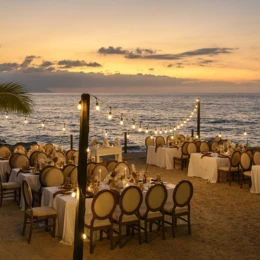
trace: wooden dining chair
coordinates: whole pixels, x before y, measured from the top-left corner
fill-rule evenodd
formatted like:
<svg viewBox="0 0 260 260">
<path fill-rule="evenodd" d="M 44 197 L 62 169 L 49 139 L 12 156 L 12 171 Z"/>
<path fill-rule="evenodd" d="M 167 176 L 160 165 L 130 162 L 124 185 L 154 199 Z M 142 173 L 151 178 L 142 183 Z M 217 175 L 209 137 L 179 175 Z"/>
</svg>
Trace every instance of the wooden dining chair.
<svg viewBox="0 0 260 260">
<path fill-rule="evenodd" d="M 174 169 L 176 164 L 180 164 L 181 166 L 181 170 L 183 170 L 183 168 L 187 166 L 188 158 L 189 158 L 188 149 L 189 142 L 184 142 L 181 148 L 182 152 L 181 151 L 181 155 L 177 155 L 173 157 L 173 167 Z"/>
<path fill-rule="evenodd" d="M 193 195 L 193 186 L 191 182 L 187 180 L 183 180 L 178 183 L 174 189 L 173 194 L 173 205 L 172 203 L 168 203 L 164 205 L 164 211 L 165 215 L 168 215 L 172 217 L 172 218 L 171 222 L 165 220 L 165 223 L 171 225 L 172 229 L 172 236 L 175 237 L 175 228 L 177 225 L 177 219 L 180 219 L 188 223 L 188 230 L 189 234 L 191 234 L 191 230 L 190 211 L 190 202 Z M 187 219 L 182 217 L 186 216 L 188 218 Z"/>
<path fill-rule="evenodd" d="M 102 230 L 107 231 L 108 235 L 108 237 L 110 240 L 110 248 L 112 251 L 113 247 L 113 224 L 112 215 L 115 209 L 116 205 L 116 200 L 115 196 L 113 192 L 109 190 L 100 190 L 94 197 L 91 204 L 92 215 L 88 215 L 90 214 L 85 215 L 84 224 L 87 229 L 89 229 L 90 235 L 89 239 L 90 241 L 90 254 L 92 254 L 94 249 L 93 236 L 93 232 L 96 231 L 100 231 L 100 239 L 102 239 Z"/>
<path fill-rule="evenodd" d="M 123 162 L 118 162 L 115 166 L 114 170 L 117 174 L 120 173 L 124 173 L 126 178 L 129 177 L 130 177 L 131 173 L 130 167 L 129 167 L 127 163 Z"/>
<path fill-rule="evenodd" d="M 69 164 L 66 164 L 62 170 L 64 176 L 64 180 L 66 177 L 69 177 L 69 174 L 71 171 L 76 165 L 72 163 L 67 163 Z"/>
<path fill-rule="evenodd" d="M 243 184 L 246 183 L 248 183 L 250 187 L 251 185 L 251 172 L 252 160 L 248 153 L 247 152 L 243 152 L 241 155 L 240 163 L 242 170 L 241 177 L 240 188 L 242 188 Z"/>
<path fill-rule="evenodd" d="M 32 204 L 32 196 L 31 189 L 27 181 L 23 179 L 22 186 L 22 190 L 25 203 L 25 210 L 23 227 L 22 232 L 22 236 L 26 235 L 25 234 L 26 225 L 30 223 L 30 227 L 28 239 L 28 244 L 30 243 L 32 234 L 32 230 L 35 228 L 45 228 L 45 230 L 49 229 L 53 228 L 52 229 L 51 233 L 54 238 L 55 236 L 55 232 L 57 213 L 53 208 L 45 206 L 37 207 L 33 207 Z M 46 223 L 43 225 L 35 225 L 40 222 Z M 52 219 L 53 223 L 49 223 L 49 219 Z"/>
<path fill-rule="evenodd" d="M 256 165 L 260 165 L 260 151 L 255 151 L 253 155 L 253 164 Z"/>
<path fill-rule="evenodd" d="M 164 146 L 165 144 L 165 140 L 163 136 L 157 136 L 155 139 L 155 145 L 158 146 Z"/>
<path fill-rule="evenodd" d="M 113 222 L 119 226 L 119 231 L 114 230 L 114 232 L 118 233 L 119 237 L 119 247 L 121 248 L 123 247 L 122 232 L 122 226 L 126 226 L 128 232 L 128 227 L 131 226 L 132 228 L 132 236 L 134 233 L 135 227 L 138 231 L 138 234 L 139 244 L 141 244 L 141 236 L 140 215 L 139 211 L 143 198 L 143 196 L 141 191 L 139 187 L 135 186 L 128 186 L 128 187 L 124 189 L 120 196 L 118 204 L 119 204 L 120 210 L 113 213 Z"/>
<path fill-rule="evenodd" d="M 4 158 L 8 160 L 10 157 L 12 153 L 11 152 L 10 148 L 6 146 L 0 146 L 0 157 Z"/>
<path fill-rule="evenodd" d="M 78 183 L 78 166 L 74 166 L 76 167 L 72 168 L 68 176 L 70 178 L 70 182 L 73 183 Z"/>
<path fill-rule="evenodd" d="M 162 229 L 161 230 L 161 235 L 162 239 L 165 239 L 164 217 L 164 205 L 167 199 L 168 194 L 167 193 L 166 187 L 162 184 L 154 184 L 156 185 L 150 187 L 147 192 L 145 199 L 146 208 L 142 207 L 139 210 L 141 218 L 144 222 L 144 227 L 145 228 L 141 227 L 144 231 L 145 235 L 145 242 L 148 243 L 148 223 L 150 223 L 150 231 L 152 231 L 152 225 L 153 223 L 158 225 L 158 228 Z"/>
<path fill-rule="evenodd" d="M 233 178 L 233 176 L 236 172 L 239 180 L 240 175 L 239 177 L 240 169 L 239 169 L 241 154 L 239 151 L 235 151 L 229 159 L 229 166 L 224 167 L 226 166 L 220 167 L 218 169 L 218 182 L 220 182 L 220 174 L 223 173 L 227 175 L 227 178 L 229 182 L 229 186 L 231 186 L 231 181 Z"/>
<path fill-rule="evenodd" d="M 200 149 L 201 141 L 195 141 L 195 144 L 197 149 L 197 153 L 201 152 L 200 151 Z"/>
<path fill-rule="evenodd" d="M 67 163 L 71 163 L 74 162 L 73 157 L 73 153 L 77 150 L 73 149 L 71 149 L 67 151 L 66 154 L 66 161 Z"/>
<path fill-rule="evenodd" d="M 108 171 L 110 174 L 113 170 L 114 172 L 115 167 L 118 162 L 117 160 L 109 160 L 106 165 Z"/>
<path fill-rule="evenodd" d="M 91 176 L 97 176 L 94 178 L 100 180 L 98 181 L 103 181 L 108 174 L 108 172 L 107 167 L 101 164 L 96 164 L 94 168 L 93 168 L 91 172 Z"/>
<path fill-rule="evenodd" d="M 202 141 L 204 142 L 201 142 L 200 147 L 200 152 L 202 153 L 209 152 L 209 146 L 207 142 L 206 141 Z M 213 147 L 212 148 L 213 150 Z"/>
</svg>

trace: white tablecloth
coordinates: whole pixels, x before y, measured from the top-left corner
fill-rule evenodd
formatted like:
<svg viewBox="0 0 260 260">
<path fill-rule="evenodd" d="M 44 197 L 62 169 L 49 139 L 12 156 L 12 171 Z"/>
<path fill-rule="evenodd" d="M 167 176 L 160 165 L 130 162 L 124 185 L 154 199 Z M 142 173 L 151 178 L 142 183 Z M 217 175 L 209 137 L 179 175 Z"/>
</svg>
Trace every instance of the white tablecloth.
<svg viewBox="0 0 260 260">
<path fill-rule="evenodd" d="M 10 170 L 9 160 L 0 160 L 0 174 L 2 182 L 6 182 L 7 180 L 6 176 L 6 172 L 8 172 L 9 173 L 11 169 Z"/>
<path fill-rule="evenodd" d="M 171 169 L 173 169 L 173 157 L 180 157 L 181 155 L 181 148 L 172 148 L 162 147 L 158 147 L 156 153 L 155 150 L 155 146 L 148 146 L 147 154 L 147 158 L 146 163 L 158 166 L 162 168 Z"/>
<path fill-rule="evenodd" d="M 20 169 L 19 168 L 16 168 L 12 169 L 9 180 L 11 182 L 16 182 L 22 185 L 22 181 L 25 179 L 28 183 L 31 188 L 36 190 L 40 189 L 41 185 L 39 179 L 39 175 L 28 173 L 19 172 L 20 171 Z M 25 205 L 24 201 L 23 194 L 21 194 L 21 199 L 20 204 L 21 210 L 23 210 L 25 209 Z M 18 171 L 19 173 L 18 175 Z M 22 193 L 22 190 L 21 191 Z"/>
<path fill-rule="evenodd" d="M 229 160 L 228 158 L 220 158 L 216 156 L 212 157 L 209 157 L 205 156 L 201 159 L 202 154 L 200 153 L 192 153 L 189 161 L 188 172 L 188 176 L 193 177 L 193 176 L 200 177 L 207 180 L 211 183 L 216 183 L 218 178 L 218 168 L 221 167 L 229 166 L 230 165 Z"/>
<path fill-rule="evenodd" d="M 252 178 L 251 176 L 252 181 L 252 185 L 250 191 L 252 193 L 256 193 L 260 194 L 260 165 L 253 165 L 251 170 Z"/>
<path fill-rule="evenodd" d="M 76 199 L 68 195 L 64 196 L 59 194 L 53 200 L 53 194 L 58 191 L 58 187 L 43 187 L 42 202 L 42 206 L 48 206 L 52 207 L 57 211 L 58 217 L 58 229 L 57 233 L 61 238 L 61 242 L 67 244 L 72 244 L 74 241 L 75 218 L 76 212 Z M 173 197 L 173 191 L 176 185 L 170 184 L 166 184 L 168 196 L 166 203 L 170 203 L 173 204 L 172 195 Z M 85 214 L 92 214 L 91 209 L 92 198 L 87 198 L 85 201 Z M 145 207 L 145 203 L 144 199 L 147 191 L 143 191 L 143 201 L 141 207 Z M 115 210 L 120 210 L 118 206 Z"/>
<path fill-rule="evenodd" d="M 100 162 L 100 156 L 115 155 L 115 159 L 120 162 L 122 161 L 122 147 L 120 146 L 116 146 L 112 147 L 107 147 L 95 148 L 91 150 L 91 155 L 95 156 L 96 158 L 96 162 Z"/>
</svg>

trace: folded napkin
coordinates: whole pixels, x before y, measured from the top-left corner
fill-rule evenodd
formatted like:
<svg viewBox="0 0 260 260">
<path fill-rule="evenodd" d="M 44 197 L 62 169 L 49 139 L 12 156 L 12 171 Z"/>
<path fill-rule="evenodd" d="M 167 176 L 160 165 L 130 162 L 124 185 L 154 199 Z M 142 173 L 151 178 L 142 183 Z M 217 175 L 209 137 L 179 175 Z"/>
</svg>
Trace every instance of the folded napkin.
<svg viewBox="0 0 260 260">
<path fill-rule="evenodd" d="M 158 148 L 162 146 L 160 145 L 157 146 L 157 144 L 155 148 L 155 153 L 156 153 Z"/>
<path fill-rule="evenodd" d="M 210 154 L 212 153 L 205 153 L 201 155 L 201 158 L 206 157 L 214 157 Z"/>
<path fill-rule="evenodd" d="M 57 191 L 53 194 L 53 200 L 57 195 L 62 194 L 68 194 L 69 195 L 73 192 L 67 189 L 61 189 Z"/>
</svg>

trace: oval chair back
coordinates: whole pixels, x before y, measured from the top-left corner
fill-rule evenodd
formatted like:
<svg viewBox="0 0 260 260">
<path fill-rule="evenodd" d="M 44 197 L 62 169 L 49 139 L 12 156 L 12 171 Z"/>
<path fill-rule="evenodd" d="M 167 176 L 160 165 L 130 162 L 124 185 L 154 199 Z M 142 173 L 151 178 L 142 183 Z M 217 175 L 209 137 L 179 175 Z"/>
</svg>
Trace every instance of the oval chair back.
<svg viewBox="0 0 260 260">
<path fill-rule="evenodd" d="M 16 153 L 12 155 L 9 160 L 10 167 L 11 169 L 16 168 L 22 168 L 24 166 L 28 166 L 29 164 L 29 158 L 24 154 Z"/>
<path fill-rule="evenodd" d="M 173 193 L 173 197 L 174 207 L 181 207 L 190 206 L 190 201 L 193 195 L 193 186 L 191 182 L 187 180 L 181 180 L 176 186 Z"/>
<path fill-rule="evenodd" d="M 73 183 L 77 183 L 78 181 L 78 167 L 76 166 L 74 166 L 70 172 L 68 177 L 70 178 L 70 182 Z"/>
<path fill-rule="evenodd" d="M 71 163 L 67 164 L 66 164 L 62 170 L 64 177 L 64 178 L 69 177 L 69 175 L 71 171 L 76 165 Z"/>
<path fill-rule="evenodd" d="M 4 158 L 9 159 L 11 155 L 11 150 L 6 146 L 0 146 L 0 157 Z"/>
<path fill-rule="evenodd" d="M 71 149 L 67 151 L 66 154 L 66 162 L 68 163 L 73 160 L 73 153 L 77 150 Z"/>
<path fill-rule="evenodd" d="M 122 173 L 126 174 L 125 175 L 125 179 L 126 178 L 130 177 L 131 173 L 129 166 L 124 162 L 118 162 L 115 166 L 114 170 L 117 174 Z"/>
<path fill-rule="evenodd" d="M 121 212 L 126 215 L 130 215 L 135 214 L 135 213 L 139 215 L 139 209 L 141 205 L 143 198 L 143 196 L 140 188 L 136 186 L 128 186 L 128 187 L 124 189 L 119 199 L 119 205 L 121 209 Z"/>
<path fill-rule="evenodd" d="M 192 153 L 196 153 L 197 149 L 196 145 L 194 145 L 196 144 L 192 142 L 190 143 L 189 143 L 187 148 L 189 156 L 191 156 Z"/>
<path fill-rule="evenodd" d="M 99 181 L 103 181 L 108 174 L 108 170 L 107 170 L 106 166 L 100 164 L 96 164 L 98 165 L 94 165 L 96 166 L 92 169 L 91 176 L 94 176 L 95 174 L 96 178 L 94 177 L 95 179 L 99 179 Z"/>
<path fill-rule="evenodd" d="M 44 180 L 45 178 L 46 173 L 52 168 L 55 166 L 49 165 L 45 166 L 40 172 L 39 181 L 40 179 L 41 186 L 45 186 Z"/>
<path fill-rule="evenodd" d="M 184 142 L 182 146 L 182 155 L 188 155 L 188 148 L 189 142 Z"/>
<path fill-rule="evenodd" d="M 54 149 L 55 151 L 55 148 L 53 144 L 51 143 L 47 143 L 49 144 L 45 144 L 44 149 L 45 149 L 45 153 L 48 155 L 50 155 L 53 151 Z"/>
<path fill-rule="evenodd" d="M 170 135 L 168 136 L 167 136 L 166 140 L 166 144 L 169 144 L 169 142 L 173 142 L 174 140 L 174 135 Z"/>
<path fill-rule="evenodd" d="M 241 155 L 242 154 L 238 151 L 234 151 L 230 159 L 230 163 L 231 167 L 238 167 L 240 163 Z"/>
<path fill-rule="evenodd" d="M 255 151 L 253 157 L 253 161 L 254 165 L 260 165 L 260 151 Z"/>
<path fill-rule="evenodd" d="M 147 138 L 146 136 L 145 143 L 146 148 L 149 146 L 153 146 L 154 144 L 154 138 L 152 136 L 148 136 Z"/>
<path fill-rule="evenodd" d="M 243 152 L 241 155 L 240 164 L 242 168 L 243 171 L 249 171 L 251 168 L 252 160 L 248 154 L 247 152 Z"/>
<path fill-rule="evenodd" d="M 14 152 L 17 153 L 15 152 L 25 154 L 27 153 L 27 151 L 24 145 L 21 144 L 17 144 L 14 148 Z"/>
<path fill-rule="evenodd" d="M 59 168 L 55 167 L 54 167 L 52 168 L 51 168 L 47 171 L 43 180 L 43 182 L 44 186 L 48 187 L 55 186 L 59 186 L 63 184 L 64 182 L 64 177 L 62 172 Z"/>
<path fill-rule="evenodd" d="M 211 151 L 216 151 L 217 147 L 218 149 L 219 143 L 217 141 L 213 141 L 211 147 Z"/>
<path fill-rule="evenodd" d="M 209 146 L 207 142 L 205 141 L 203 141 L 200 145 L 200 151 L 201 153 L 208 152 L 209 152 Z"/>
<path fill-rule="evenodd" d="M 195 141 L 195 143 L 197 150 L 198 154 L 200 151 L 200 149 L 201 141 Z"/>
<path fill-rule="evenodd" d="M 108 161 L 107 164 L 107 166 L 106 166 L 109 173 L 113 171 L 114 171 L 115 167 L 118 162 L 119 161 L 113 160 L 112 161 Z"/>
<path fill-rule="evenodd" d="M 151 211 L 153 212 L 163 210 L 164 205 L 167 199 L 167 191 L 165 186 L 161 184 L 155 184 L 155 185 L 150 187 L 147 192 L 145 199 L 145 203 L 147 207 L 147 211 L 146 213 L 147 215 L 149 211 Z"/>
<path fill-rule="evenodd" d="M 165 140 L 163 136 L 157 136 L 155 140 L 155 145 L 157 146 L 161 145 L 161 146 L 165 145 Z"/>
</svg>

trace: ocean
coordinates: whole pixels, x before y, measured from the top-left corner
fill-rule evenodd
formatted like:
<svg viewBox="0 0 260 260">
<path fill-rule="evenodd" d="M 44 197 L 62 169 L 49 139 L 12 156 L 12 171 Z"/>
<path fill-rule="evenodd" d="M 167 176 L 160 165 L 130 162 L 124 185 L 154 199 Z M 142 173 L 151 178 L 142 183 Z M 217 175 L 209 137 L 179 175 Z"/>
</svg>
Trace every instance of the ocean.
<svg viewBox="0 0 260 260">
<path fill-rule="evenodd" d="M 124 132 L 129 133 L 128 141 L 128 152 L 145 151 L 145 137 L 151 134 L 156 136 L 154 132 L 157 128 L 158 134 L 166 137 L 171 134 L 169 131 L 174 129 L 178 124 L 183 123 L 183 126 L 175 132 L 190 136 L 193 129 L 195 137 L 197 130 L 197 112 L 194 112 L 196 104 L 196 99 L 200 98 L 200 134 L 201 140 L 205 140 L 212 139 L 221 132 L 222 139 L 229 139 L 236 143 L 241 143 L 255 146 L 260 144 L 259 116 L 260 104 L 260 94 L 179 94 L 175 93 L 167 94 L 115 94 L 94 94 L 90 100 L 90 121 L 89 144 L 95 137 L 102 146 L 103 140 L 108 140 L 111 145 L 117 137 L 121 144 L 124 145 Z M 77 106 L 81 98 L 81 94 L 32 93 L 34 104 L 34 113 L 27 117 L 28 122 L 24 124 L 25 116 L 13 113 L 9 113 L 7 119 L 3 113 L 0 128 L 0 139 L 5 140 L 9 144 L 14 144 L 20 142 L 30 142 L 35 141 L 39 143 L 53 143 L 57 145 L 61 144 L 68 150 L 70 146 L 70 135 L 73 135 L 73 140 L 74 148 L 78 149 L 79 136 L 80 114 Z M 111 106 L 112 119 L 108 121 L 108 115 L 110 111 Z M 96 101 L 99 103 L 100 110 L 96 111 Z M 124 124 L 120 126 L 120 120 L 122 116 Z M 189 122 L 184 123 L 183 122 L 186 118 L 190 118 Z M 134 121 L 136 129 L 131 128 Z M 189 117 L 193 110 L 193 118 Z M 142 132 L 138 131 L 141 124 Z M 145 134 L 147 127 L 149 132 Z M 246 130 L 247 136 L 243 135 Z M 44 121 L 44 127 L 41 125 Z M 162 133 L 158 133 L 161 129 Z"/>
</svg>

